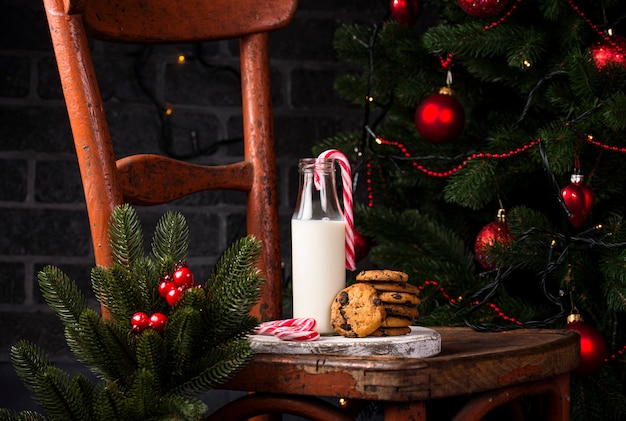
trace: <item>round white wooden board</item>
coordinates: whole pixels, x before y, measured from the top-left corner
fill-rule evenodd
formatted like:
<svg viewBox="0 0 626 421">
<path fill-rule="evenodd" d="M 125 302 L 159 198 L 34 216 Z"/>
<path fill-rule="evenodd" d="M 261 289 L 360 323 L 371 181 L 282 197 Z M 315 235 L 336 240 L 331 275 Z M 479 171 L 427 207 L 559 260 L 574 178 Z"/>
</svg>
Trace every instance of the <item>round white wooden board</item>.
<svg viewBox="0 0 626 421">
<path fill-rule="evenodd" d="M 431 329 L 415 326 L 411 326 L 411 333 L 401 336 L 353 338 L 348 338 L 341 336 L 322 336 L 318 341 L 286 341 L 280 340 L 273 336 L 261 335 L 250 335 L 252 349 L 257 353 L 309 354 L 345 355 L 362 356 L 380 355 L 421 358 L 437 355 L 441 350 L 441 338 L 439 333 Z"/>
</svg>

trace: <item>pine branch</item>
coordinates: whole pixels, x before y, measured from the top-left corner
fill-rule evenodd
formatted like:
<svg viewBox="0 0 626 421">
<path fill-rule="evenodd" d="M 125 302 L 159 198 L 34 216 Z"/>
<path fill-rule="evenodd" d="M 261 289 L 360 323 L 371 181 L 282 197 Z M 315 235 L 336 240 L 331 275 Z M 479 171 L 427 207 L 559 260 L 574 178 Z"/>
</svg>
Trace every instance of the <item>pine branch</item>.
<svg viewBox="0 0 626 421">
<path fill-rule="evenodd" d="M 171 263 L 185 261 L 187 257 L 187 252 L 189 232 L 185 218 L 182 214 L 175 212 L 167 212 L 159 221 L 156 226 L 152 244 L 152 252 L 157 261 L 163 266 L 159 268 L 164 272 L 171 272 Z"/>
<path fill-rule="evenodd" d="M 214 326 L 212 339 L 216 343 L 235 337 L 239 337 L 247 332 L 238 330 L 242 325 L 242 320 L 248 320 L 248 314 L 259 299 L 263 282 L 261 275 L 256 267 L 261 251 L 261 241 L 251 236 L 247 236 L 234 243 L 224 253 L 219 260 L 207 284 L 207 288 L 210 294 L 208 307 L 204 316 L 205 326 Z M 221 320 L 220 325 L 215 325 L 214 320 Z"/>
<path fill-rule="evenodd" d="M 182 383 L 173 389 L 173 393 L 188 393 L 194 390 L 209 390 L 233 377 L 237 372 L 248 364 L 252 358 L 253 352 L 250 347 L 250 342 L 244 339 L 232 340 L 210 350 L 194 365 L 195 369 L 191 372 L 188 380 Z"/>
<path fill-rule="evenodd" d="M 123 267 L 128 269 L 135 261 L 143 256 L 143 237 L 141 227 L 141 223 L 135 209 L 126 204 L 114 208 L 109 226 L 109 235 L 114 261 Z"/>
<path fill-rule="evenodd" d="M 77 357 L 83 362 L 87 364 L 93 372 L 109 380 L 116 380 L 122 384 L 124 384 L 128 372 L 135 370 L 137 363 L 134 356 L 134 342 L 129 338 L 127 329 L 114 321 L 108 320 L 102 320 L 101 316 L 91 309 L 86 309 L 81 316 L 79 334 L 74 338 L 81 351 L 76 353 Z"/>
<path fill-rule="evenodd" d="M 23 411 L 19 412 L 2 408 L 0 408 L 0 420 L 7 421 L 48 421 L 48 418 L 40 414 L 33 411 Z"/>
<path fill-rule="evenodd" d="M 38 273 L 39 284 L 43 297 L 51 308 L 57 315 L 66 328 L 72 330 L 78 327 L 80 314 L 86 307 L 86 300 L 76 285 L 60 269 L 50 266 L 46 266 L 43 270 Z"/>
</svg>

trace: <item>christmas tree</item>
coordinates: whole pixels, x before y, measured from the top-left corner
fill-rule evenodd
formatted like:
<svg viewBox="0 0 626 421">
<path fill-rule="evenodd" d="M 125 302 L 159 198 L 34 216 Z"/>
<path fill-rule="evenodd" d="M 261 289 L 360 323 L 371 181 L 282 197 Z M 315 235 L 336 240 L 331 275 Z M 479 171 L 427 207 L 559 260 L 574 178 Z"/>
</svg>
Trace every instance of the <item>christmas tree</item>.
<svg viewBox="0 0 626 421">
<path fill-rule="evenodd" d="M 368 264 L 403 270 L 422 291 L 420 325 L 466 325 L 486 331 L 527 328 L 569 328 L 581 333 L 581 364 L 572 377 L 572 417 L 577 420 L 626 419 L 626 327 L 626 229 L 624 225 L 624 177 L 621 172 L 626 159 L 626 39 L 619 34 L 626 7 L 623 0 L 392 0 L 378 22 L 344 25 L 335 35 L 337 55 L 355 70 L 336 79 L 336 92 L 363 110 L 363 125 L 354 131 L 339 133 L 315 146 L 314 153 L 335 147 L 351 157 L 356 183 L 355 227 L 357 231 L 357 255 L 371 251 Z"/>
<path fill-rule="evenodd" d="M 47 415 L 29 411 L 17 412 L 0 408 L 0 420 L 102 420 L 203 419 L 208 408 L 195 394 L 212 389 L 226 381 L 249 362 L 253 353 L 246 335 L 258 325 L 258 320 L 248 313 L 260 297 L 262 280 L 256 266 L 261 250 L 261 243 L 253 237 L 246 237 L 233 244 L 221 257 L 205 285 L 196 284 L 190 269 L 185 263 L 188 245 L 188 229 L 185 218 L 179 213 L 167 212 L 156 227 L 150 256 L 144 256 L 143 239 L 139 218 L 132 207 L 125 205 L 114 210 L 109 231 L 115 262 L 110 268 L 94 267 L 91 278 L 94 290 L 104 310 L 105 317 L 87 306 L 86 300 L 75 284 L 59 268 L 48 266 L 39 273 L 42 295 L 63 323 L 67 342 L 72 352 L 92 371 L 99 382 L 95 382 L 83 374 L 70 375 L 55 367 L 35 344 L 23 341 L 11 348 L 12 362 L 18 374 Z"/>
</svg>

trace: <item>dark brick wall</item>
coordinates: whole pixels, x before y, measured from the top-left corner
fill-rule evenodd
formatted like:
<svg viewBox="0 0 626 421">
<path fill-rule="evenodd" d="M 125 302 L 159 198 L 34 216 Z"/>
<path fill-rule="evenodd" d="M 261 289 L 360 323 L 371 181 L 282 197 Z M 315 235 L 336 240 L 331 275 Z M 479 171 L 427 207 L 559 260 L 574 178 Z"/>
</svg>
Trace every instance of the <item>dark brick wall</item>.
<svg viewBox="0 0 626 421">
<path fill-rule="evenodd" d="M 59 266 L 82 287 L 85 294 L 93 300 L 89 284 L 89 272 L 93 259 L 83 196 L 68 123 L 43 9 L 39 0 L 3 0 L 0 15 L 0 367 L 6 367 L 11 345 L 20 339 L 28 339 L 38 344 L 56 361 L 70 361 L 60 325 L 43 301 L 36 285 L 37 272 L 47 263 Z M 109 118 L 110 129 L 120 156 L 139 151 L 183 155 L 193 162 L 219 163 L 232 161 L 240 155 L 240 142 L 226 142 L 241 136 L 239 81 L 233 70 L 238 66 L 237 43 L 231 41 L 196 45 L 176 45 L 154 48 L 93 42 L 93 53 Z M 334 30 L 343 23 L 354 21 L 376 21 L 386 16 L 387 2 L 383 0 L 301 0 L 295 19 L 289 27 L 270 36 L 280 192 L 281 237 L 286 273 L 289 267 L 289 226 L 297 180 L 295 166 L 299 157 L 310 156 L 312 143 L 337 132 L 358 125 L 359 112 L 338 99 L 332 88 L 333 79 L 343 68 L 336 60 L 332 45 Z M 145 232 L 149 238 L 157 218 L 167 209 L 178 209 L 187 217 L 191 230 L 190 263 L 199 277 L 205 277 L 221 251 L 234 239 L 244 234 L 243 195 L 238 193 L 215 193 L 192 196 L 154 210 L 140 209 Z M 20 388 L 14 389 L 6 369 L 0 372 L 0 406 L 18 407 Z M 167 120 L 168 136 L 162 136 L 160 107 L 168 106 L 175 111 Z M 181 52 L 189 58 L 182 66 L 175 60 Z"/>
</svg>

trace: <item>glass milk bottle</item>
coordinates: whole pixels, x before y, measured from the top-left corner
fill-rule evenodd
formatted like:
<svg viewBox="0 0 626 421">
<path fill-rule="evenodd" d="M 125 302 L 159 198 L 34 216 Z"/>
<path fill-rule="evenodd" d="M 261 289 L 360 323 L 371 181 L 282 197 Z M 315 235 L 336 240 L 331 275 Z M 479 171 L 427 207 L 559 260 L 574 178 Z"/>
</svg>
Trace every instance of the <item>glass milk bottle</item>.
<svg viewBox="0 0 626 421">
<path fill-rule="evenodd" d="M 346 286 L 345 241 L 345 221 L 339 204 L 335 179 L 335 159 L 308 158 L 299 160 L 299 191 L 295 209 L 291 222 L 292 234 L 292 266 L 293 318 L 310 317 L 317 321 L 316 329 L 321 334 L 335 333 L 330 324 L 330 310 L 332 302 L 338 292 Z"/>
</svg>

